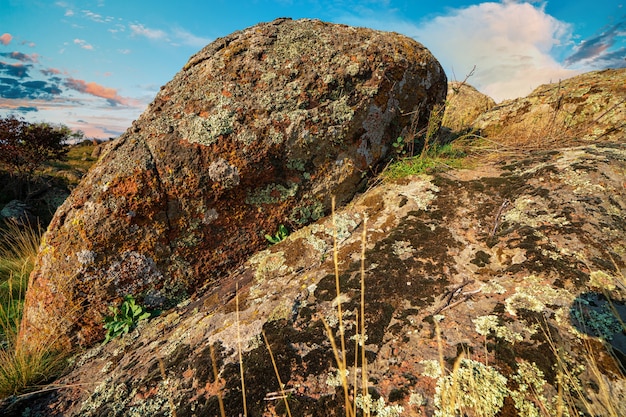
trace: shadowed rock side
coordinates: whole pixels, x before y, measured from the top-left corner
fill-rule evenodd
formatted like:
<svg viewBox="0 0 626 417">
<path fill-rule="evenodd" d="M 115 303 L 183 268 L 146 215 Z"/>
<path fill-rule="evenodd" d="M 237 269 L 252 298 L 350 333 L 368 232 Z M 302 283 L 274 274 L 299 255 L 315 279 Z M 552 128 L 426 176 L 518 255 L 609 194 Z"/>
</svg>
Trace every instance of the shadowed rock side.
<svg viewBox="0 0 626 417">
<path fill-rule="evenodd" d="M 252 416 L 285 414 L 284 402 L 269 393 L 280 390 L 261 331 L 265 331 L 283 383 L 290 390 L 289 405 L 293 416 L 343 415 L 343 390 L 337 386 L 336 365 L 324 322 L 338 335 L 332 236 L 336 233 L 349 378 L 361 375 L 360 352 L 355 369 L 355 341 L 361 293 L 360 274 L 361 235 L 365 227 L 367 238 L 365 253 L 365 305 L 367 377 L 371 392 L 382 397 L 387 406 L 402 406 L 402 416 L 429 415 L 442 406 L 441 394 L 454 380 L 449 374 L 460 354 L 466 355 L 459 368 L 477 375 L 472 392 L 456 396 L 461 405 L 480 400 L 491 415 L 507 416 L 556 414 L 558 369 L 573 369 L 596 416 L 609 415 L 598 393 L 598 378 L 609 384 L 618 415 L 626 415 L 626 387 L 603 344 L 612 345 L 623 355 L 626 337 L 608 310 L 608 299 L 618 311 L 624 311 L 626 291 L 614 278 L 626 275 L 626 187 L 626 145 L 594 145 L 539 153 L 473 170 L 408 178 L 376 186 L 336 213 L 335 224 L 327 217 L 292 234 L 283 242 L 258 253 L 202 297 L 143 324 L 123 338 L 87 351 L 75 361 L 74 369 L 56 383 L 63 388 L 35 400 L 15 403 L 8 412 L 17 414 L 27 406 L 34 413 L 44 409 L 47 416 L 168 415 L 175 409 L 177 416 L 220 415 L 217 394 L 222 396 L 227 415 L 243 414 L 237 352 L 237 323 L 241 334 L 248 412 Z M 600 371 L 597 376 L 592 372 L 584 355 L 592 355 Z M 438 375 L 440 346 L 448 374 Z M 239 285 L 239 323 L 234 298 L 236 281 Z M 213 361 L 220 377 L 213 379 Z M 574 385 L 563 386 L 568 393 Z M 535 393 L 522 390 L 531 386 Z"/>
<path fill-rule="evenodd" d="M 103 337 L 102 316 L 108 306 L 130 293 L 149 307 L 171 307 L 203 285 L 208 290 L 220 285 L 221 279 L 267 243 L 263 234 L 273 234 L 281 223 L 294 230 L 327 214 L 332 194 L 337 196 L 339 205 L 349 201 L 365 179 L 385 159 L 389 146 L 418 110 L 425 125 L 430 108 L 446 99 L 446 76 L 438 63 L 422 45 L 402 35 L 309 20 L 278 19 L 220 38 L 197 53 L 161 91 L 137 122 L 112 145 L 56 214 L 45 237 L 27 295 L 21 337 L 33 343 L 57 343 L 64 346 L 89 345 Z"/>
<path fill-rule="evenodd" d="M 527 97 L 504 101 L 486 112 L 475 121 L 473 125 L 483 136 L 494 137 L 516 136 L 520 142 L 536 140 L 542 146 L 549 140 L 562 145 L 571 139 L 582 140 L 622 141 L 626 130 L 626 69 L 609 69 L 601 71 L 590 72 L 555 83 L 540 86 Z"/>
</svg>

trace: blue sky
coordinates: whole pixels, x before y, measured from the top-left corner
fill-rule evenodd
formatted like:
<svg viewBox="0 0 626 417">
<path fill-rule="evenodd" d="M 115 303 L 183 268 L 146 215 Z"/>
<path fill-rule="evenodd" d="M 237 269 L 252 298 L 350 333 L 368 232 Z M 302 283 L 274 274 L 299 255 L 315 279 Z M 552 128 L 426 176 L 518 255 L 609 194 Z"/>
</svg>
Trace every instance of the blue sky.
<svg viewBox="0 0 626 417">
<path fill-rule="evenodd" d="M 0 0 L 0 116 L 15 114 L 31 121 L 44 121 L 64 124 L 75 130 L 83 130 L 87 137 L 108 138 L 122 134 L 153 99 L 160 87 L 168 82 L 184 65 L 190 56 L 215 39 L 237 30 L 280 17 L 309 18 L 398 32 L 414 38 L 428 47 L 442 64 L 450 80 L 462 80 L 476 65 L 476 70 L 468 82 L 498 101 L 523 96 L 542 83 L 555 82 L 586 71 L 626 66 L 626 0 L 559 0 L 537 1 L 510 0 L 487 2 L 457 0 L 451 1 L 396 0 L 334 1 L 317 0 L 297 1 L 284 0 L 264 1 L 208 0 L 201 1 L 117 0 Z"/>
</svg>

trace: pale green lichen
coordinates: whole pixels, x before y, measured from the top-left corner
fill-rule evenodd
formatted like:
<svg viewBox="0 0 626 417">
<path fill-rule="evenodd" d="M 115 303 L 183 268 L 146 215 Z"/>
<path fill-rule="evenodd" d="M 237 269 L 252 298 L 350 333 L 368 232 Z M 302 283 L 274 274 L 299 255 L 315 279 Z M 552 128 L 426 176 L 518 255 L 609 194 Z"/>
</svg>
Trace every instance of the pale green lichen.
<svg viewBox="0 0 626 417">
<path fill-rule="evenodd" d="M 592 271 L 590 274 L 589 286 L 603 290 L 613 291 L 617 288 L 616 283 L 616 279 L 602 271 Z"/>
<path fill-rule="evenodd" d="M 291 159 L 286 164 L 287 168 L 303 172 L 306 170 L 305 165 L 305 161 L 301 159 Z"/>
<path fill-rule="evenodd" d="M 543 205 L 529 197 L 520 197 L 513 203 L 513 207 L 502 216 L 503 220 L 507 222 L 527 225 L 534 228 L 544 225 L 550 225 L 562 227 L 568 225 L 569 221 L 565 217 L 557 216 L 552 213 L 545 213 L 546 209 Z"/>
<path fill-rule="evenodd" d="M 577 323 L 578 328 L 588 334 L 610 341 L 614 338 L 615 334 L 621 333 L 623 329 L 622 322 L 615 315 L 606 301 L 597 299 L 592 301 L 579 297 L 576 301 L 575 305 L 571 308 L 570 313 Z"/>
<path fill-rule="evenodd" d="M 511 392 L 510 394 L 520 415 L 526 417 L 540 417 L 543 415 L 537 405 L 541 405 L 549 415 L 556 415 L 551 402 L 544 396 L 544 387 L 546 384 L 544 373 L 534 364 L 523 360 L 518 363 L 517 373 L 511 378 L 519 384 L 517 390 Z"/>
<path fill-rule="evenodd" d="M 392 244 L 392 250 L 395 255 L 402 260 L 406 260 L 411 258 L 416 251 L 413 247 L 409 241 L 397 241 Z"/>
<path fill-rule="evenodd" d="M 295 207 L 290 214 L 289 219 L 300 225 L 302 225 L 319 220 L 321 218 L 324 216 L 324 207 L 322 203 L 317 200 L 309 205 Z"/>
<path fill-rule="evenodd" d="M 282 251 L 276 252 L 272 252 L 271 250 L 267 249 L 252 256 L 249 260 L 250 263 L 257 264 L 255 272 L 255 278 L 258 282 L 278 275 L 282 275 L 291 271 L 291 268 L 284 264 L 286 260 Z"/>
<path fill-rule="evenodd" d="M 436 408 L 435 417 L 445 417 L 464 414 L 471 410 L 477 415 L 485 417 L 494 417 L 501 409 L 504 403 L 504 399 L 510 394 L 507 385 L 507 379 L 494 368 L 470 359 L 462 359 L 459 366 L 454 373 L 438 379 L 435 393 L 434 402 Z"/>
<path fill-rule="evenodd" d="M 335 387 L 339 387 L 343 385 L 344 380 L 347 381 L 347 378 L 349 374 L 349 370 L 346 369 L 342 371 L 342 370 L 337 369 L 335 373 L 330 374 L 327 376 L 326 383 L 328 386 Z"/>
<path fill-rule="evenodd" d="M 421 175 L 418 180 L 412 181 L 408 190 L 400 195 L 402 195 L 412 200 L 416 204 L 418 209 L 427 211 L 431 202 L 436 198 L 435 194 L 441 190 L 431 182 L 434 177 L 427 175 Z"/>
<path fill-rule="evenodd" d="M 384 398 L 380 397 L 375 401 L 370 394 L 363 395 L 358 393 L 355 402 L 356 407 L 364 411 L 364 415 L 369 415 L 373 414 L 379 417 L 399 417 L 404 410 L 404 407 L 397 405 L 386 405 Z"/>
<path fill-rule="evenodd" d="M 499 324 L 499 318 L 494 315 L 487 315 L 478 317 L 472 320 L 475 326 L 477 333 L 486 337 L 493 333 L 497 338 L 505 339 L 507 341 L 512 344 L 524 340 L 521 334 L 511 330 L 505 326 Z"/>
<path fill-rule="evenodd" d="M 538 276 L 531 275 L 524 278 L 524 285 L 515 288 L 515 293 L 506 299 L 505 303 L 506 311 L 510 314 L 517 315 L 517 309 L 524 309 L 537 312 L 541 312 L 545 310 L 547 305 L 559 306 L 561 307 L 569 305 L 574 301 L 575 296 L 565 289 L 555 288 Z"/>
<path fill-rule="evenodd" d="M 442 376 L 442 369 L 439 362 L 435 360 L 423 360 L 419 362 L 422 366 L 423 364 L 423 369 L 422 374 L 425 376 L 436 379 Z"/>
<path fill-rule="evenodd" d="M 330 245 L 324 240 L 318 237 L 312 232 L 312 233 L 308 235 L 305 239 L 308 244 L 311 245 L 314 250 L 319 253 L 326 253 L 329 249 Z"/>
<path fill-rule="evenodd" d="M 289 182 L 286 187 L 280 184 L 271 183 L 261 189 L 256 189 L 251 192 L 249 191 L 245 200 L 246 204 L 252 205 L 273 204 L 284 201 L 291 197 L 295 196 L 299 187 L 296 183 Z"/>
<path fill-rule="evenodd" d="M 506 293 L 507 290 L 501 285 L 493 280 L 491 280 L 481 286 L 481 293 L 488 294 L 502 294 Z"/>
<path fill-rule="evenodd" d="M 415 407 L 420 407 L 426 404 L 427 401 L 421 393 L 418 393 L 412 392 L 409 397 L 408 404 Z"/>
<path fill-rule="evenodd" d="M 523 309 L 536 312 L 541 312 L 545 309 L 545 305 L 539 300 L 535 297 L 531 295 L 524 293 L 517 293 L 506 299 L 505 304 L 505 308 L 508 313 L 516 317 L 518 310 Z"/>
</svg>

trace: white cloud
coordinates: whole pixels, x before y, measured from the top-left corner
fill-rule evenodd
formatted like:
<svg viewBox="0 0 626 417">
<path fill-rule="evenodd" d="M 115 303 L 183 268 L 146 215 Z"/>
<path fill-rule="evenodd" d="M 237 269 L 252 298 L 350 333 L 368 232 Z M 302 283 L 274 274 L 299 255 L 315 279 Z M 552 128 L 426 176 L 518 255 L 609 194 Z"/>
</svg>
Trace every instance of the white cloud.
<svg viewBox="0 0 626 417">
<path fill-rule="evenodd" d="M 167 33 L 161 30 L 157 29 L 150 29 L 141 24 L 131 24 L 130 26 L 131 32 L 133 36 L 143 36 L 149 39 L 154 40 L 158 40 L 167 39 Z"/>
<path fill-rule="evenodd" d="M 80 46 L 83 49 L 89 50 L 93 50 L 94 49 L 92 45 L 88 43 L 84 40 L 76 38 L 77 39 L 74 39 L 73 43 Z"/>
<path fill-rule="evenodd" d="M 449 77 L 453 78 L 452 71 L 461 81 L 476 64 L 476 72 L 467 82 L 498 101 L 527 95 L 540 84 L 556 81 L 574 76 L 580 72 L 566 68 L 551 56 L 552 50 L 571 42 L 571 26 L 547 14 L 541 5 L 537 6 L 524 2 L 506 0 L 502 3 L 487 2 L 459 9 L 450 9 L 447 14 L 418 24 L 400 20 L 375 22 L 356 19 L 360 24 L 398 32 L 413 37 L 426 46 L 441 63 Z"/>
</svg>

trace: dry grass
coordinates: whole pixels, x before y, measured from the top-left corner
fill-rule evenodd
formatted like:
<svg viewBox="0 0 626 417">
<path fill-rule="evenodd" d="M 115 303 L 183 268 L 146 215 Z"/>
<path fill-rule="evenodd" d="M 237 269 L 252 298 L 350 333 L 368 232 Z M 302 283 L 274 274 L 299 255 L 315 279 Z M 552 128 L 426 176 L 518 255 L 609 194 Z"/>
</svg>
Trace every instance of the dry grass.
<svg viewBox="0 0 626 417">
<path fill-rule="evenodd" d="M 0 298 L 0 330 L 1 334 L 0 359 L 0 398 L 20 393 L 28 390 L 37 389 L 37 384 L 46 381 L 63 369 L 64 363 L 63 358 L 50 350 L 47 345 L 28 346 L 18 340 L 18 332 L 28 277 L 33 267 L 41 237 L 42 231 L 39 227 L 22 227 L 10 222 L 2 231 L 2 236 L 0 240 L 0 285 L 1 291 Z"/>
</svg>

